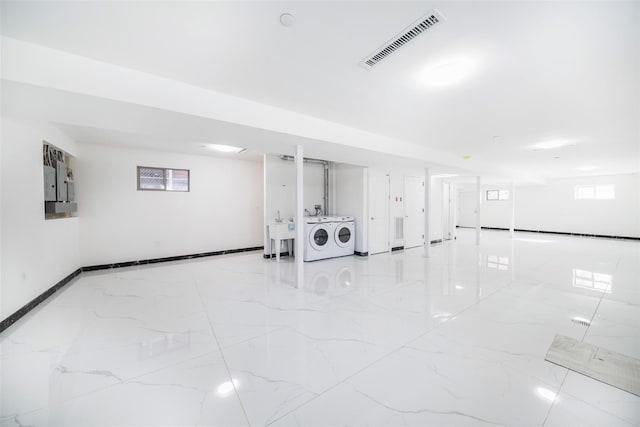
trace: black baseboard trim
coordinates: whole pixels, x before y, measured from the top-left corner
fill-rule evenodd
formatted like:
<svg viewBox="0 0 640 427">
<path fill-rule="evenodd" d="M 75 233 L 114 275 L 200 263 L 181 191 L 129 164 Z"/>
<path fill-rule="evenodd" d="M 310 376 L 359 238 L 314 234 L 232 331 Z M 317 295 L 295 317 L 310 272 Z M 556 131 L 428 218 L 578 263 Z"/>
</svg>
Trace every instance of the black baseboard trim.
<svg viewBox="0 0 640 427">
<path fill-rule="evenodd" d="M 270 254 L 272 255 L 267 254 L 263 254 L 263 258 L 266 259 L 271 259 L 276 258 L 276 254 Z M 289 252 L 281 252 L 280 255 L 282 257 L 289 257 Z"/>
<path fill-rule="evenodd" d="M 514 231 L 521 232 L 539 233 L 546 234 L 564 235 L 582 237 L 604 238 L 608 239 L 621 240 L 639 240 L 640 242 L 640 237 L 623 236 L 613 235 L 608 235 L 585 233 L 559 232 L 561 231 L 536 230 L 515 228 Z M 509 231 L 509 228 L 495 227 L 488 227 L 482 226 L 480 229 L 505 231 Z M 462 228 L 473 229 L 476 227 L 459 226 L 458 224 L 455 228 Z"/>
<path fill-rule="evenodd" d="M 594 234 L 584 233 L 559 232 L 553 231 L 536 230 L 520 229 L 514 229 L 514 231 L 522 232 L 539 233 L 550 234 L 563 235 L 584 237 L 601 238 L 611 239 L 618 240 L 631 240 L 640 241 L 640 237 L 623 236 Z"/>
<path fill-rule="evenodd" d="M 17 321 L 50 297 L 67 284 L 84 272 L 145 265 L 174 261 L 194 259 L 198 258 L 262 250 L 264 246 L 256 246 L 258 247 L 243 248 L 193 254 L 141 260 L 89 266 L 79 268 L 23 306 L 17 311 L 0 322 L 0 334 Z"/>
<path fill-rule="evenodd" d="M 432 244 L 437 244 L 442 243 L 442 239 L 437 239 L 436 240 L 432 240 L 431 239 L 430 244 L 434 245 Z"/>
<path fill-rule="evenodd" d="M 396 247 L 392 247 L 391 250 L 392 252 L 397 251 L 404 250 L 404 246 L 398 246 Z"/>
<path fill-rule="evenodd" d="M 364 252 L 354 251 L 354 254 L 359 256 L 364 257 L 368 256 L 368 252 Z"/>
<path fill-rule="evenodd" d="M 73 272 L 42 293 L 19 309 L 19 310 L 9 316 L 0 322 L 0 333 L 5 330 L 43 302 L 65 286 L 82 273 L 82 268 L 78 268 Z"/>
<path fill-rule="evenodd" d="M 227 250 L 208 252 L 159 258 L 155 258 L 142 260 L 121 262 L 108 264 L 88 266 L 81 268 L 83 272 L 127 267 L 152 264 L 175 261 L 194 259 L 206 257 L 223 255 L 261 250 L 263 250 L 264 246 L 259 246 L 257 247 L 243 248 Z"/>
</svg>

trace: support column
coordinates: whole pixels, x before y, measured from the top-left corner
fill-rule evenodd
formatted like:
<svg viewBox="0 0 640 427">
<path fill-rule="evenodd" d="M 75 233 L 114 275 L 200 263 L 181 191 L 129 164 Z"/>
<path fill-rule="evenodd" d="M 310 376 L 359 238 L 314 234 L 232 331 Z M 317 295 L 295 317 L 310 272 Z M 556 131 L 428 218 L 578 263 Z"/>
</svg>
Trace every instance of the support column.
<svg viewBox="0 0 640 427">
<path fill-rule="evenodd" d="M 482 198 L 481 181 L 481 177 L 477 175 L 476 180 L 476 188 L 477 192 L 476 199 L 476 245 L 480 245 L 481 218 L 481 204 Z"/>
<path fill-rule="evenodd" d="M 510 199 L 511 201 L 511 210 L 510 231 L 510 237 L 514 239 L 515 231 L 515 183 L 513 180 L 511 183 Z"/>
<path fill-rule="evenodd" d="M 304 263 L 303 259 L 304 247 L 304 210 L 303 203 L 304 199 L 303 172 L 303 149 L 302 145 L 297 145 L 295 154 L 296 176 L 296 216 L 295 225 L 296 229 L 295 250 L 295 257 L 297 278 L 296 283 L 297 288 L 303 288 L 304 284 Z"/>
<path fill-rule="evenodd" d="M 425 167 L 424 194 L 424 222 L 424 257 L 431 257 L 431 247 L 430 238 L 431 234 L 430 225 L 430 212 L 429 214 L 431 188 L 430 184 L 431 180 L 430 169 Z"/>
</svg>

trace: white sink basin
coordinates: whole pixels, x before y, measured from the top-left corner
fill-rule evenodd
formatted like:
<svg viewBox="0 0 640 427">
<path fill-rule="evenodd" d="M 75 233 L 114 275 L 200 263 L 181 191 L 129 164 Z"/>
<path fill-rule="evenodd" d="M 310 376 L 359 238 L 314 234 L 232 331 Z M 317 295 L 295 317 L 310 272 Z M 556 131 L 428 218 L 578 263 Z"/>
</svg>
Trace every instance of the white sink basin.
<svg viewBox="0 0 640 427">
<path fill-rule="evenodd" d="M 269 224 L 269 235 L 271 239 L 278 240 L 292 239 L 296 237 L 295 223 L 290 222 L 286 222 L 280 223 L 274 222 Z"/>
</svg>

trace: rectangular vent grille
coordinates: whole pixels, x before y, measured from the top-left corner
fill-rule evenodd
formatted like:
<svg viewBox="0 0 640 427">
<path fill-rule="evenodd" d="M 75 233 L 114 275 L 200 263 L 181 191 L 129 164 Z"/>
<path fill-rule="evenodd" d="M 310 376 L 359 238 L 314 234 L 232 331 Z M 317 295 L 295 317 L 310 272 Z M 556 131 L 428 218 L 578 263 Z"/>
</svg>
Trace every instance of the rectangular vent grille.
<svg viewBox="0 0 640 427">
<path fill-rule="evenodd" d="M 400 48 L 428 29 L 439 23 L 444 22 L 445 18 L 438 10 L 435 9 L 430 12 L 410 25 L 397 35 L 367 57 L 361 61 L 361 65 L 366 68 L 370 69 L 381 61 Z"/>
<path fill-rule="evenodd" d="M 404 218 L 402 217 L 395 217 L 395 233 L 394 240 L 402 240 L 404 237 L 404 233 L 403 229 L 404 223 Z"/>
</svg>

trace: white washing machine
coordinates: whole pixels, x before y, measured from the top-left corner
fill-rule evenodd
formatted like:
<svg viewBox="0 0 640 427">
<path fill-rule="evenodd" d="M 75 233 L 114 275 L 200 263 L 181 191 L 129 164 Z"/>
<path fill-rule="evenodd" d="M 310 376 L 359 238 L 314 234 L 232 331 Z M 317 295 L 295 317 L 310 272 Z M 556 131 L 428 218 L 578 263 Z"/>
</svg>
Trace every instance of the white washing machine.
<svg viewBox="0 0 640 427">
<path fill-rule="evenodd" d="M 353 216 L 340 216 L 338 217 L 332 217 L 333 225 L 333 256 L 337 257 L 349 255 L 353 255 L 355 250 L 355 221 Z"/>
<path fill-rule="evenodd" d="M 304 253 L 303 257 L 304 261 L 312 261 L 334 257 L 335 247 L 333 235 L 334 234 L 333 223 L 333 219 L 328 217 L 304 217 L 305 236 Z"/>
</svg>

